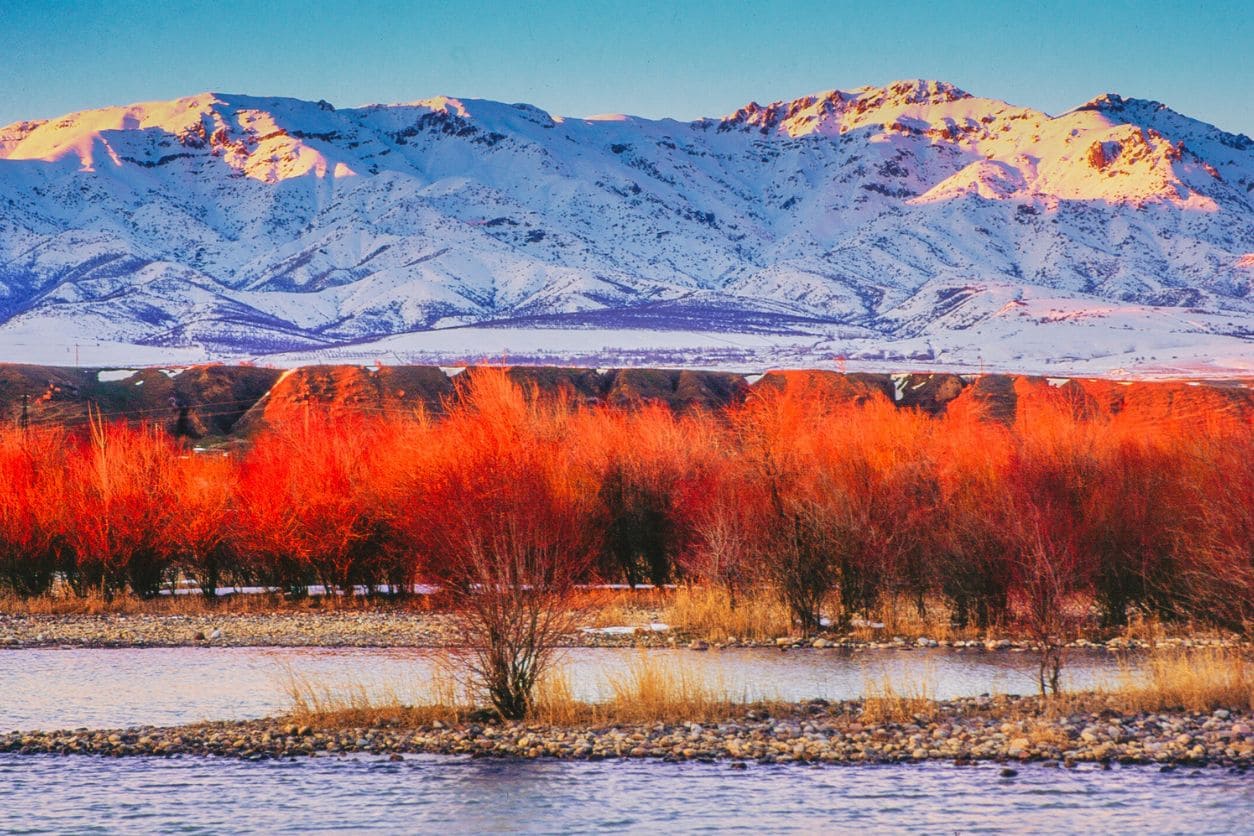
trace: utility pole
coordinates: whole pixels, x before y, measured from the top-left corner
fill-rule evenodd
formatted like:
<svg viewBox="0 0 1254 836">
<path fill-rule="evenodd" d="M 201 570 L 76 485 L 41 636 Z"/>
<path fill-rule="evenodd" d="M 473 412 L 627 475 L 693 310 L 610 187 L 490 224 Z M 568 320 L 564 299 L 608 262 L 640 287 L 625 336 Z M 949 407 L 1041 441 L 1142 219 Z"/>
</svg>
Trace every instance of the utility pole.
<svg viewBox="0 0 1254 836">
<path fill-rule="evenodd" d="M 19 424 L 24 436 L 28 436 L 29 428 L 29 394 L 22 394 L 21 411 Z"/>
</svg>

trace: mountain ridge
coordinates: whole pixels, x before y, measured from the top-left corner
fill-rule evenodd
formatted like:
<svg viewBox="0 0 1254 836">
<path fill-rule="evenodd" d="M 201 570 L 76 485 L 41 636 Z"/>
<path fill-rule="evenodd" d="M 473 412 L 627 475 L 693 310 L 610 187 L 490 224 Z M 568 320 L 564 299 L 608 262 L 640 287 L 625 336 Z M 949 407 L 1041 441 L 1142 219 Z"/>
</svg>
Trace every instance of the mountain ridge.
<svg viewBox="0 0 1254 836">
<path fill-rule="evenodd" d="M 727 116 L 691 121 L 553 116 L 534 106 L 440 96 L 403 104 L 338 109 L 326 102 L 218 93 L 86 111 L 0 128 L 0 350 L 6 359 L 63 360 L 70 341 L 100 347 L 101 359 L 121 362 L 278 357 L 321 362 L 378 348 L 417 362 L 511 352 L 536 359 L 614 362 L 655 345 L 669 359 L 731 367 L 858 361 L 972 366 L 990 361 L 1010 370 L 1156 368 L 1248 370 L 1254 329 L 1254 141 L 1186 117 L 1157 102 L 1104 94 L 1057 116 L 974 95 L 942 81 L 908 80 L 740 108 Z M 55 357 L 26 350 L 49 332 L 62 336 Z"/>
</svg>

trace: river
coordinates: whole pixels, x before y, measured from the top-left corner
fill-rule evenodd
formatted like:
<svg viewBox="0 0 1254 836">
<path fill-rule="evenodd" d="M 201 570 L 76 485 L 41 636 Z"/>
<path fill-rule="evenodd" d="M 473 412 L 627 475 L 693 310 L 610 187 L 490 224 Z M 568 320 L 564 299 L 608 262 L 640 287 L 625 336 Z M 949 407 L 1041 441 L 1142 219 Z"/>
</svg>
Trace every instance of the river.
<svg viewBox="0 0 1254 836">
<path fill-rule="evenodd" d="M 0 651 L 0 731 L 88 727 L 109 728 L 136 725 L 172 725 L 208 720 L 251 719 L 279 713 L 291 705 L 285 686 L 289 673 L 332 688 L 359 687 L 377 695 L 394 694 L 406 702 L 421 699 L 440 654 L 425 649 L 193 648 L 35 649 Z M 682 667 L 717 690 L 739 697 L 793 700 L 855 698 L 887 678 L 900 693 L 926 687 L 928 697 L 945 698 L 993 693 L 1033 693 L 1035 659 L 1027 653 L 940 649 L 848 651 L 742 649 L 702 652 L 686 650 L 647 650 L 664 664 Z M 627 671 L 642 651 L 632 649 L 582 648 L 563 651 L 561 660 L 578 698 L 595 700 L 608 694 L 607 677 Z M 1112 681 L 1119 675 L 1120 661 L 1107 651 L 1072 652 L 1065 678 L 1069 687 L 1086 687 L 1100 681 Z"/>
<path fill-rule="evenodd" d="M 1147 767 L 1067 769 L 1025 765 L 1014 778 L 1003 778 L 997 765 L 962 767 L 940 764 L 806 768 L 794 765 L 758 766 L 736 772 L 724 764 L 625 762 L 490 761 L 415 755 L 398 764 L 375 758 L 327 758 L 253 763 L 200 758 L 164 759 L 0 755 L 0 831 L 102 833 L 313 833 L 335 831 L 481 833 L 511 831 L 545 833 L 612 831 L 645 833 L 680 832 L 953 832 L 1247 833 L 1254 806 L 1254 781 L 1218 768 L 1164 773 Z"/>
</svg>

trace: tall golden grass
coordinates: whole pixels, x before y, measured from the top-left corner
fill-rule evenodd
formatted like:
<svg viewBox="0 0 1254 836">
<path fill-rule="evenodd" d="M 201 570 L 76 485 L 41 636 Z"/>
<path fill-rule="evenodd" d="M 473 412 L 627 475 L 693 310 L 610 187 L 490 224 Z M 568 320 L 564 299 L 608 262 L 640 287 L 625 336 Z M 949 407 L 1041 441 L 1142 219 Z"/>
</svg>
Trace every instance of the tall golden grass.
<svg viewBox="0 0 1254 836">
<path fill-rule="evenodd" d="M 1114 687 L 1099 689 L 1099 693 L 1107 691 L 1112 702 L 1127 712 L 1148 712 L 1178 709 L 1199 712 L 1221 709 L 1254 711 L 1254 665 L 1248 657 L 1248 651 L 1238 648 L 1198 648 L 1185 650 L 1160 650 L 1150 653 L 1137 669 L 1126 665 Z"/>
<path fill-rule="evenodd" d="M 937 715 L 938 704 L 935 698 L 935 687 L 929 674 L 904 686 L 886 674 L 877 680 L 868 679 L 865 683 L 860 716 L 861 721 L 872 724 L 901 723 L 930 719 Z"/>
<path fill-rule="evenodd" d="M 1038 699 L 1005 701 L 996 699 L 983 708 L 965 710 L 1037 724 L 1032 739 L 1055 740 L 1058 731 L 1045 720 L 1085 712 L 1116 711 L 1126 713 L 1177 711 L 1208 712 L 1220 709 L 1254 712 L 1254 665 L 1241 649 L 1210 648 L 1153 652 L 1136 667 L 1129 665 L 1117 679 L 1090 691 L 1067 693 Z M 775 699 L 750 699 L 727 688 L 718 678 L 707 679 L 673 656 L 642 650 L 623 671 L 604 673 L 605 699 L 596 703 L 577 699 L 569 672 L 556 668 L 538 684 L 527 722 L 559 727 L 723 721 L 740 717 L 753 708 L 784 714 L 796 707 Z M 437 721 L 447 724 L 461 723 L 481 710 L 483 702 L 457 671 L 451 657 L 438 662 L 431 677 L 421 682 L 366 685 L 353 679 L 324 684 L 286 669 L 281 680 L 291 703 L 287 714 L 293 721 L 321 728 L 358 728 L 376 725 L 425 726 Z M 927 722 L 942 713 L 931 672 L 907 683 L 886 675 L 865 680 L 862 699 L 848 703 L 847 718 L 866 724 Z"/>
<path fill-rule="evenodd" d="M 604 673 L 605 699 L 594 703 L 577 699 L 570 674 L 562 668 L 551 670 L 537 685 L 526 719 L 531 722 L 555 726 L 694 722 L 722 720 L 743 714 L 749 708 L 779 705 L 777 700 L 752 700 L 734 693 L 716 678 L 712 682 L 678 660 L 641 650 L 622 671 Z M 451 658 L 437 663 L 430 679 L 421 683 L 368 685 L 352 678 L 331 683 L 319 682 L 286 668 L 280 680 L 291 704 L 287 714 L 295 721 L 319 727 L 359 727 L 375 724 L 427 725 L 437 720 L 448 724 L 464 720 L 480 709 L 485 702 L 456 670 Z"/>
<path fill-rule="evenodd" d="M 465 718 L 475 710 L 475 696 L 451 658 L 437 657 L 427 678 L 421 681 L 399 682 L 395 681 L 367 684 L 359 679 L 341 678 L 331 682 L 319 681 L 296 671 L 289 666 L 282 666 L 277 677 L 290 702 L 287 714 L 294 721 L 322 727 L 361 727 L 373 725 L 428 725 L 434 722 L 455 723 Z"/>
<path fill-rule="evenodd" d="M 763 641 L 790 634 L 792 627 L 790 615 L 787 609 L 769 589 L 759 587 L 734 596 L 725 588 L 685 586 L 676 590 L 666 603 L 661 616 L 664 622 L 679 630 L 711 641 L 722 642 L 734 639 L 745 641 Z"/>
<path fill-rule="evenodd" d="M 23 597 L 0 592 L 0 613 L 16 616 L 105 615 L 148 615 L 211 616 L 329 611 L 360 611 L 366 609 L 430 610 L 438 603 L 429 596 L 391 600 L 384 598 L 365 599 L 360 596 L 348 596 L 336 594 L 289 599 L 278 593 L 229 594 L 210 599 L 191 589 L 185 594 L 171 595 L 163 594 L 153 598 L 142 598 L 128 592 L 106 595 L 93 588 L 80 595 L 65 590 L 34 597 Z"/>
</svg>

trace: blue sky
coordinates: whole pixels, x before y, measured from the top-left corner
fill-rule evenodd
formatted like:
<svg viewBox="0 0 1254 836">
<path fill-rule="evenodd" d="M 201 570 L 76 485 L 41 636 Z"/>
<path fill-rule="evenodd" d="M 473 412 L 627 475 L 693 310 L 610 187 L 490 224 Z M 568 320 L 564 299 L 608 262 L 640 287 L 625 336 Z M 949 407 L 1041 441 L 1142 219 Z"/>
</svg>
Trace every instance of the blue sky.
<svg viewBox="0 0 1254 836">
<path fill-rule="evenodd" d="M 402 2 L 243 2 L 72 2 L 68 0 L 0 0 L 0 124 L 90 107 L 179 96 L 206 90 L 327 99 L 339 106 L 410 100 L 440 94 L 530 102 L 554 113 L 579 116 L 612 111 L 686 119 L 728 112 L 750 100 L 765 102 L 827 89 L 917 77 L 946 79 L 972 92 L 1056 113 L 1107 91 L 1164 101 L 1175 109 L 1235 132 L 1254 133 L 1254 1 L 1234 2 L 879 2 L 581 2 Z"/>
</svg>

